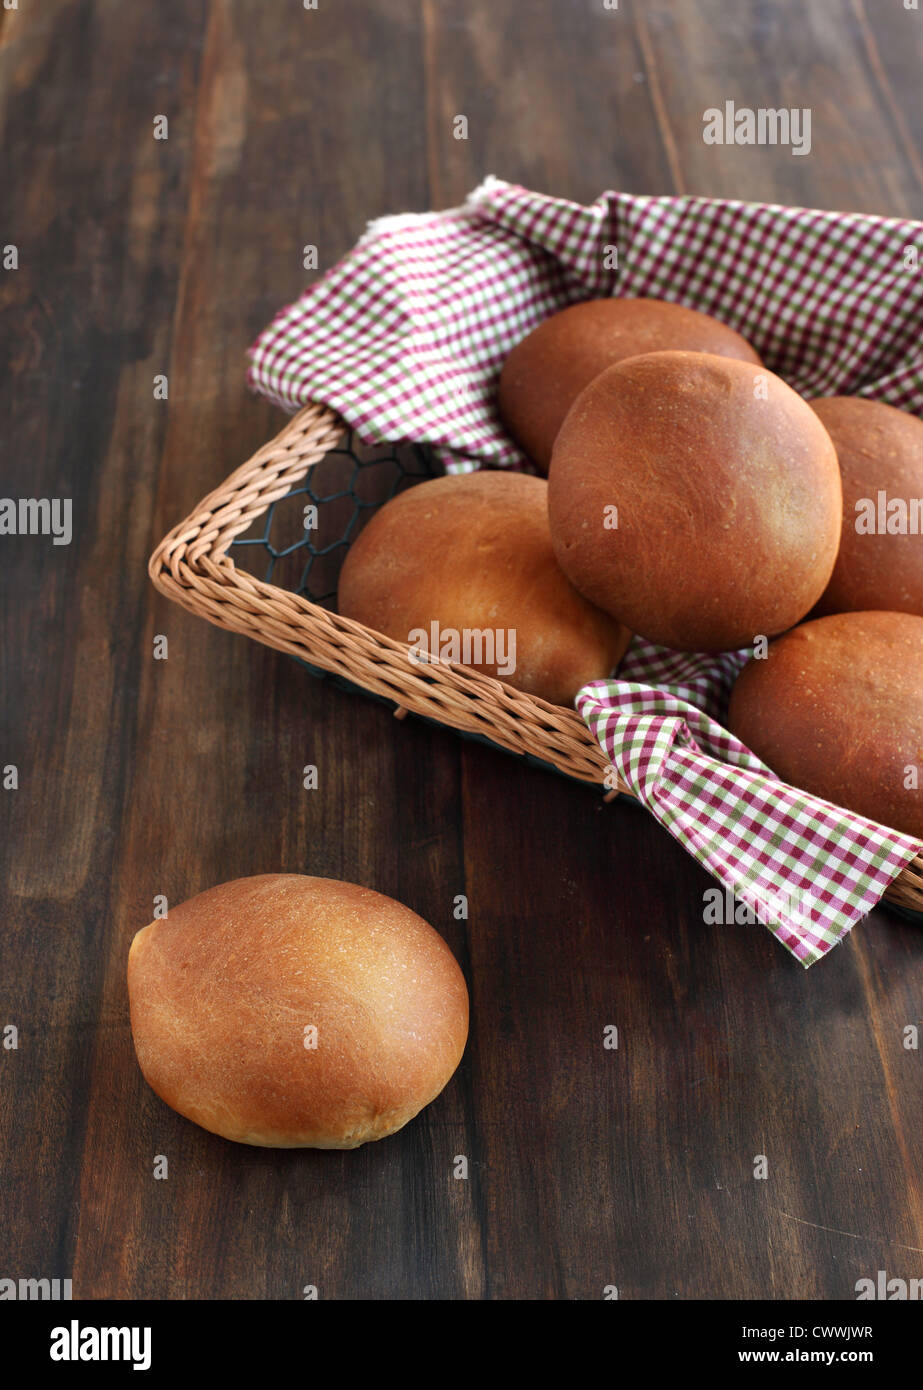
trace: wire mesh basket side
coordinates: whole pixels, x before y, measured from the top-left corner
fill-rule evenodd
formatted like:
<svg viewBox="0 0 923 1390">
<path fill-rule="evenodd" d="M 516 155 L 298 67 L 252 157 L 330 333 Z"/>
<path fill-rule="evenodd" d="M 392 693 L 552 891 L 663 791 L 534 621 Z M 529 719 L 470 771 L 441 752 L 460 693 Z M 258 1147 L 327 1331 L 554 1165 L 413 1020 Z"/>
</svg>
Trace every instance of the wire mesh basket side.
<svg viewBox="0 0 923 1390">
<path fill-rule="evenodd" d="M 428 450 L 417 444 L 363 446 L 352 429 L 345 430 L 345 437 L 281 497 L 271 502 L 262 516 L 256 519 L 248 533 L 235 537 L 227 551 L 234 562 L 269 584 L 276 584 L 324 608 L 335 608 L 339 570 L 348 549 L 374 511 L 409 486 L 439 475 L 441 471 L 434 464 Z"/>
</svg>

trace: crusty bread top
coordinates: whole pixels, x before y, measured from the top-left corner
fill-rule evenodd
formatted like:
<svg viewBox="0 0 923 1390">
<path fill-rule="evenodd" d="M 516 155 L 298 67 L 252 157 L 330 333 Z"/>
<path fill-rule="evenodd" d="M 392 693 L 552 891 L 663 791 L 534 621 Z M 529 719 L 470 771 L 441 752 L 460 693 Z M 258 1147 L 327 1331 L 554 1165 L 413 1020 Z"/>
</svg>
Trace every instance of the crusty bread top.
<svg viewBox="0 0 923 1390">
<path fill-rule="evenodd" d="M 836 614 L 802 624 L 770 644 L 767 657 L 751 660 L 740 674 L 731 695 L 727 726 L 784 781 L 895 828 L 923 838 L 923 793 L 908 775 L 908 768 L 923 769 L 923 618 L 909 614 L 873 611 Z"/>
<path fill-rule="evenodd" d="M 281 1146 L 352 1147 L 398 1129 L 443 1088 L 460 1060 L 467 1034 L 468 1004 L 464 978 L 448 946 L 424 920 L 395 900 L 347 882 L 296 875 L 270 874 L 223 883 L 175 907 L 134 936 L 129 958 L 128 977 L 133 1035 L 140 1065 L 150 1085 L 168 1104 L 207 1129 L 245 1143 Z M 305 1048 L 305 1027 L 317 1028 L 317 1047 Z"/>
<path fill-rule="evenodd" d="M 555 553 L 574 585 L 593 602 L 648 639 L 678 650 L 720 651 L 749 645 L 758 634 L 773 635 L 797 623 L 818 599 L 831 575 L 839 541 L 842 501 L 838 467 L 832 443 L 815 413 L 787 384 L 763 367 L 702 353 L 664 352 L 629 359 L 603 372 L 580 394 L 557 436 L 549 478 L 549 512 Z M 618 529 L 604 526 L 606 508 L 617 507 Z"/>
<path fill-rule="evenodd" d="M 583 683 L 608 676 L 628 645 L 629 632 L 577 593 L 555 560 L 548 523 L 546 480 L 515 472 L 485 471 L 430 480 L 412 487 L 380 508 L 349 550 L 340 575 L 338 605 L 340 613 L 399 641 L 409 642 L 411 631 L 429 631 L 432 621 L 442 630 L 516 632 L 515 671 L 506 674 L 495 661 L 471 659 L 466 664 L 551 703 L 569 705 Z"/>
<path fill-rule="evenodd" d="M 628 357 L 669 349 L 707 352 L 759 364 L 758 355 L 740 334 L 711 316 L 677 304 L 649 298 L 604 298 L 575 304 L 547 318 L 511 350 L 503 366 L 498 387 L 498 407 L 504 423 L 526 454 L 545 473 L 548 469 L 555 437 L 572 403 L 583 388 L 604 369 Z"/>
</svg>

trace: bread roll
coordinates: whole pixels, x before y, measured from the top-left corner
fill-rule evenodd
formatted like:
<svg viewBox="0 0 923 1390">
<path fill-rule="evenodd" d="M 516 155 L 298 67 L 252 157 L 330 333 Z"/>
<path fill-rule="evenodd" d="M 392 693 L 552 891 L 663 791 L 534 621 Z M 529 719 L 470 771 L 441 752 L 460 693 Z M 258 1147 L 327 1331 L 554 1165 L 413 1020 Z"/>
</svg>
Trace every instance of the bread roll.
<svg viewBox="0 0 923 1390">
<path fill-rule="evenodd" d="M 577 594 L 555 561 L 548 525 L 546 481 L 528 475 L 493 471 L 443 477 L 414 486 L 380 508 L 348 552 L 339 580 L 338 605 L 340 613 L 396 640 L 411 643 L 417 660 L 435 657 L 456 660 L 554 704 L 570 705 L 582 684 L 609 675 L 628 645 L 629 633 Z"/>
<path fill-rule="evenodd" d="M 763 367 L 704 353 L 664 352 L 629 359 L 600 374 L 579 396 L 557 436 L 549 479 L 549 514 L 555 553 L 572 583 L 592 602 L 650 641 L 678 650 L 712 652 L 735 649 L 791 627 L 809 611 L 827 585 L 837 553 L 843 502 L 834 447 L 815 413 L 791 388 Z"/>
<path fill-rule="evenodd" d="M 771 643 L 767 657 L 749 661 L 731 691 L 728 728 L 784 781 L 910 835 L 923 837 L 923 793 L 911 784 L 923 768 L 923 617 L 892 612 L 865 612 L 834 615 L 805 623 Z"/>
<path fill-rule="evenodd" d="M 854 610 L 880 610 L 903 611 L 923 616 L 923 536 L 920 531 L 923 508 L 923 422 L 915 416 L 882 403 L 855 397 L 832 397 L 810 402 L 832 439 L 839 459 L 843 491 L 843 519 L 840 549 L 832 577 L 814 612 L 818 615 Z"/>
<path fill-rule="evenodd" d="M 530 460 L 547 474 L 555 437 L 574 399 L 601 371 L 626 358 L 661 350 L 701 351 L 758 364 L 760 359 L 743 337 L 710 315 L 672 303 L 653 299 L 606 298 L 576 304 L 547 318 L 512 349 L 503 367 L 498 389 L 498 408 L 505 425 Z"/>
<path fill-rule="evenodd" d="M 271 874 L 224 883 L 180 904 L 136 934 L 128 958 L 128 982 L 134 1043 L 144 1078 L 165 1102 L 206 1129 L 240 1143 L 277 1147 L 352 1148 L 398 1131 L 443 1089 L 460 1061 L 468 1032 L 468 998 L 464 979 L 447 945 L 427 923 L 395 900 L 349 883 L 297 875 Z"/>
</svg>

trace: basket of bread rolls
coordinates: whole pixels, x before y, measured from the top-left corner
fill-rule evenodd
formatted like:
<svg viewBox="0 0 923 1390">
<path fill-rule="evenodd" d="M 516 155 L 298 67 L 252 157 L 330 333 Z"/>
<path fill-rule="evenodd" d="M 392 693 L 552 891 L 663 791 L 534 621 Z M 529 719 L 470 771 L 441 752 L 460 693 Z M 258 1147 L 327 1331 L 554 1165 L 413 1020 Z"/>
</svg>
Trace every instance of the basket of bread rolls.
<svg viewBox="0 0 923 1390">
<path fill-rule="evenodd" d="M 761 335 L 759 317 L 691 286 L 646 294 L 618 268 L 601 273 L 582 244 L 558 277 L 550 236 L 529 244 L 527 271 L 542 288 L 496 332 L 496 298 L 458 309 L 488 346 L 458 385 L 381 349 L 375 389 L 392 414 L 382 423 L 356 391 L 338 391 L 348 353 L 300 374 L 290 348 L 283 376 L 296 387 L 265 392 L 296 412 L 281 431 L 165 537 L 151 558 L 150 574 L 159 591 L 219 626 L 238 631 L 393 704 L 396 716 L 421 715 L 600 787 L 608 798 L 634 791 L 575 706 L 580 691 L 598 682 L 639 681 L 645 653 L 693 653 L 731 668 L 721 723 L 781 782 L 911 840 L 923 840 L 923 801 L 917 775 L 923 759 L 923 421 L 895 371 L 880 392 L 834 361 L 843 344 L 792 343 L 776 323 Z M 905 909 L 923 910 L 923 857 L 909 852 L 884 894 Z M 508 200 L 485 242 L 515 300 Z M 324 291 L 356 309 L 356 257 Z M 379 261 L 377 321 L 388 324 L 395 292 Z M 286 543 L 273 540 L 267 523 L 288 505 L 298 521 Z M 296 558 L 289 581 L 259 567 L 267 553 Z M 807 388 L 793 365 L 799 352 L 827 364 Z M 376 491 L 356 486 L 380 468 L 393 480 Z M 418 420 L 457 420 L 457 427 L 417 429 Z M 317 311 L 311 291 L 299 301 L 299 314 Z M 277 341 L 293 342 L 289 319 L 277 328 Z M 398 465 L 408 448 L 422 467 Z M 375 228 L 381 242 L 403 228 Z"/>
</svg>

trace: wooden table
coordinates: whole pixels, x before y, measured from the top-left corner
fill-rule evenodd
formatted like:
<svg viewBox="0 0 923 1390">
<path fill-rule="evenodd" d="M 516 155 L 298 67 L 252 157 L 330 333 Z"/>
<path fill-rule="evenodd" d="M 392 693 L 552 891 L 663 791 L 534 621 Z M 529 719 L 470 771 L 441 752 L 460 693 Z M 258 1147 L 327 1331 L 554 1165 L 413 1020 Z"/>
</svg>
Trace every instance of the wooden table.
<svg viewBox="0 0 923 1390">
<path fill-rule="evenodd" d="M 154 594 L 144 564 L 158 538 L 283 422 L 244 388 L 245 348 L 276 309 L 304 287 L 303 247 L 314 243 L 326 268 L 376 215 L 453 205 L 487 173 L 586 202 L 603 190 L 684 192 L 921 217 L 923 13 L 864 0 L 623 0 L 617 9 L 565 0 L 321 0 L 317 11 L 263 0 L 162 0 L 157 5 L 25 0 L 1 16 L 0 102 L 5 166 L 0 242 L 17 246 L 19 269 L 2 271 L 3 495 L 72 497 L 74 540 L 2 539 L 2 757 L 19 768 L 19 789 L 3 791 L 0 1024 L 18 1027 L 19 1048 L 0 1050 L 0 1274 L 72 1278 L 75 1297 L 299 1299 L 309 1283 L 325 1298 L 599 1299 L 610 1284 L 626 1299 L 852 1298 L 859 1277 L 923 1275 L 921 1052 L 904 1049 L 904 1028 L 921 1021 L 922 928 L 878 910 L 830 958 L 806 974 L 761 928 L 703 925 L 705 874 L 646 814 L 412 719 L 399 726 L 385 707 L 311 679 L 291 660 L 196 620 Z M 127 945 L 162 893 L 173 903 L 221 880 L 278 869 L 353 879 L 404 900 L 445 934 L 468 976 L 474 1016 L 466 1058 L 444 1095 L 396 1138 L 351 1153 L 267 1152 L 224 1143 L 173 1114 L 145 1086 L 132 1055 L 124 978 Z M 743 106 L 811 106 L 814 150 L 706 146 L 701 113 L 728 98 Z M 301 788 L 304 764 L 320 767 L 319 789 Z M 457 893 L 470 901 L 468 922 L 452 918 Z M 619 1027 L 618 1051 L 603 1048 L 606 1025 Z M 455 115 L 468 116 L 468 140 L 453 138 Z M 168 661 L 152 659 L 157 635 L 168 637 Z M 470 1161 L 468 1181 L 452 1177 L 458 1154 Z M 155 1156 L 168 1156 L 169 1179 L 154 1179 Z M 767 1156 L 768 1179 L 754 1180 L 755 1156 Z"/>
</svg>

